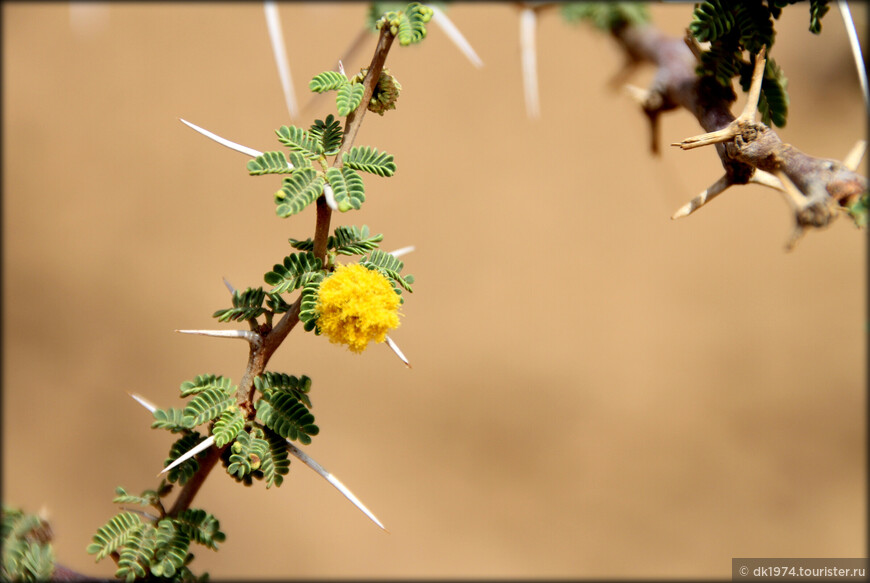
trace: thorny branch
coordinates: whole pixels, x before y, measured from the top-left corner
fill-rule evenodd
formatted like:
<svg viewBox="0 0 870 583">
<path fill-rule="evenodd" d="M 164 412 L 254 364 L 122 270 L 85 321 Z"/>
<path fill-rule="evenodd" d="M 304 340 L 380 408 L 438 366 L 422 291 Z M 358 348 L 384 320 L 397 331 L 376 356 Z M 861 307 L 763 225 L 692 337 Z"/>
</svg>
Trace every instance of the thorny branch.
<svg viewBox="0 0 870 583">
<path fill-rule="evenodd" d="M 639 101 L 651 124 L 654 140 L 657 133 L 658 116 L 663 112 L 681 107 L 692 113 L 707 134 L 677 143 L 684 149 L 714 143 L 726 174 L 709 188 L 674 214 L 674 218 L 688 215 L 730 186 L 755 182 L 776 188 L 784 193 L 795 215 L 795 231 L 788 245 L 790 249 L 806 228 L 827 226 L 840 214 L 857 201 L 868 189 L 868 179 L 854 171 L 861 156 L 850 156 L 847 162 L 813 157 L 780 140 L 775 131 L 754 119 L 757 100 L 757 89 L 740 118 L 735 118 L 730 109 L 737 96 L 730 88 L 723 88 L 714 79 L 698 77 L 695 73 L 697 50 L 691 41 L 667 36 L 650 24 L 618 26 L 612 29 L 611 34 L 628 55 L 628 69 L 642 62 L 653 63 L 658 68 L 650 88 L 646 90 L 631 88 L 631 95 Z M 756 56 L 757 64 L 763 68 L 763 54 Z"/>
<path fill-rule="evenodd" d="M 299 321 L 301 302 L 301 295 L 272 329 L 266 324 L 260 325 L 259 333 L 262 338 L 262 343 L 251 343 L 247 366 L 239 385 L 239 407 L 251 417 L 255 414 L 252 403 L 254 392 L 254 379 L 265 371 L 266 366 L 272 355 Z M 373 94 L 394 38 L 387 27 L 382 27 L 379 39 L 368 73 L 363 82 L 365 90 L 362 101 L 357 109 L 349 114 L 346 121 L 343 142 L 336 158 L 336 166 L 340 167 L 342 154 L 350 150 L 363 119 L 366 108 Z M 200 469 L 183 487 L 169 513 L 174 516 L 187 509 L 204 481 L 219 459 L 225 448 L 210 448 L 206 458 L 200 461 Z M 325 202 L 325 198 L 322 194 L 316 202 L 317 210 L 314 243 L 315 256 L 325 259 L 331 210 Z"/>
</svg>

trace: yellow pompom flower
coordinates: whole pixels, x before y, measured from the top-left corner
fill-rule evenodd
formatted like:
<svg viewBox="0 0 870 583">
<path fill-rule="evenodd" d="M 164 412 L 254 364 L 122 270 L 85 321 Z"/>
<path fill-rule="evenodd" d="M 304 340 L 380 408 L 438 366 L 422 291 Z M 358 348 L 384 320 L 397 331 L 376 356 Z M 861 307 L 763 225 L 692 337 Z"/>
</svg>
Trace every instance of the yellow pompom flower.
<svg viewBox="0 0 870 583">
<path fill-rule="evenodd" d="M 357 264 L 339 265 L 332 275 L 323 280 L 319 288 L 317 307 L 318 316 L 317 325 L 322 334 L 326 335 L 332 343 L 345 344 L 354 352 L 361 353 L 367 346 L 370 341 L 383 342 L 388 331 L 399 326 L 399 315 L 398 310 L 401 303 L 400 297 L 396 294 L 390 281 L 379 272 Z"/>
</svg>

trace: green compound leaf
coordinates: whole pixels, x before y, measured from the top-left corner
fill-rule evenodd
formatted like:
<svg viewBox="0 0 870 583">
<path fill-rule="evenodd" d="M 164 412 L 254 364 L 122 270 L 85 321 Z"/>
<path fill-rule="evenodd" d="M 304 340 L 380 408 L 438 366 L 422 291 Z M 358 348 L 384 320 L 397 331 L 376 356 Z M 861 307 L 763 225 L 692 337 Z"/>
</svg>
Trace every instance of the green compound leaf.
<svg viewBox="0 0 870 583">
<path fill-rule="evenodd" d="M 340 226 L 336 228 L 328 243 L 328 248 L 334 249 L 337 254 L 346 255 L 362 255 L 377 248 L 379 243 L 383 238 L 383 234 L 379 234 L 370 236 L 369 229 L 365 224 L 361 229 L 355 226 Z"/>
<path fill-rule="evenodd" d="M 862 195 L 855 197 L 853 202 L 850 203 L 846 208 L 850 216 L 858 228 L 866 228 L 868 221 L 868 211 L 870 211 L 870 191 L 865 191 Z"/>
<path fill-rule="evenodd" d="M 181 512 L 174 520 L 174 524 L 177 529 L 187 535 L 190 540 L 203 545 L 213 550 L 218 550 L 218 543 L 224 542 L 226 538 L 225 534 L 220 531 L 220 523 L 214 516 L 200 509 L 189 508 Z"/>
<path fill-rule="evenodd" d="M 704 74 L 713 76 L 723 87 L 731 87 L 731 78 L 738 75 L 744 62 L 742 60 L 742 51 L 738 48 L 734 42 L 728 44 L 722 43 L 716 43 L 712 44 L 709 50 L 701 53 L 701 60 L 697 70 L 699 74 Z"/>
<path fill-rule="evenodd" d="M 224 322 L 255 319 L 267 311 L 262 305 L 267 293 L 263 289 L 259 288 L 249 288 L 240 293 L 237 289 L 233 292 L 232 301 L 233 307 L 214 312 L 213 317 L 217 318 L 219 322 Z"/>
<path fill-rule="evenodd" d="M 132 533 L 142 528 L 143 523 L 139 516 L 131 512 L 120 512 L 113 517 L 105 525 L 99 528 L 97 532 L 92 538 L 92 542 L 87 548 L 88 554 L 96 554 L 95 560 L 99 561 L 117 550 L 129 540 Z"/>
<path fill-rule="evenodd" d="M 759 102 L 759 111 L 762 117 L 762 122 L 768 125 L 772 123 L 778 127 L 785 127 L 788 113 L 789 99 L 786 88 L 787 80 L 782 72 L 773 59 L 769 59 L 766 63 Z"/>
<path fill-rule="evenodd" d="M 180 457 L 204 440 L 203 436 L 194 431 L 184 435 L 173 444 L 170 449 L 169 456 L 164 463 L 164 467 L 168 466 Z M 177 482 L 182 486 L 198 471 L 199 467 L 197 460 L 198 454 L 186 460 L 168 472 L 167 479 L 170 482 Z"/>
<path fill-rule="evenodd" d="M 235 404 L 221 414 L 214 424 L 212 434 L 215 438 L 215 445 L 220 448 L 234 440 L 244 428 L 245 424 L 245 418 L 243 414 Z"/>
<path fill-rule="evenodd" d="M 343 132 L 340 121 L 336 120 L 331 113 L 325 120 L 315 120 L 315 122 L 309 129 L 309 134 L 314 138 L 320 141 L 324 155 L 333 155 L 338 153 L 343 137 Z"/>
<path fill-rule="evenodd" d="M 51 544 L 32 543 L 23 545 L 17 562 L 20 570 L 19 577 L 13 577 L 13 580 L 22 580 L 43 581 L 51 579 L 54 572 L 54 554 Z M 4 555 L 6 550 L 4 546 Z"/>
<path fill-rule="evenodd" d="M 137 496 L 127 493 L 125 489 L 120 486 L 116 488 L 116 496 L 113 500 L 114 503 L 125 504 L 135 504 L 143 506 L 150 506 L 155 505 L 159 502 L 159 497 L 157 492 L 153 490 L 145 490 L 142 495 Z"/>
<path fill-rule="evenodd" d="M 291 292 L 301 287 L 322 273 L 322 263 L 320 259 L 315 257 L 312 252 L 305 252 L 290 255 L 284 258 L 283 264 L 277 264 L 273 266 L 273 270 L 264 275 L 265 282 L 274 286 L 270 293 L 277 294 Z"/>
<path fill-rule="evenodd" d="M 281 296 L 270 291 L 267 295 L 266 303 L 268 307 L 274 314 L 278 314 L 286 312 L 291 308 L 291 305 L 284 300 Z"/>
<path fill-rule="evenodd" d="M 261 468 L 266 484 L 267 489 L 273 486 L 280 487 L 283 481 L 283 477 L 289 473 L 290 461 L 288 455 L 288 445 L 286 439 L 268 429 L 264 431 L 266 440 L 268 444 L 268 449 L 265 456 L 262 460 Z"/>
<path fill-rule="evenodd" d="M 355 146 L 342 156 L 344 166 L 350 168 L 378 175 L 384 177 L 388 177 L 393 176 L 397 168 L 392 155 L 385 152 L 379 153 L 377 149 L 366 146 Z"/>
<path fill-rule="evenodd" d="M 268 453 L 268 442 L 262 438 L 263 430 L 256 427 L 249 433 L 244 431 L 239 434 L 232 446 L 229 458 L 228 473 L 238 480 L 250 479 L 252 473 L 259 471 L 263 459 Z"/>
<path fill-rule="evenodd" d="M 54 555 L 51 543 L 51 532 L 48 523 L 36 515 L 3 506 L 2 515 L 2 563 L 0 563 L 0 580 L 23 581 L 36 581 L 51 580 L 54 569 Z"/>
<path fill-rule="evenodd" d="M 365 89 L 362 84 L 352 84 L 348 83 L 339 88 L 337 92 L 336 101 L 337 111 L 340 116 L 347 116 L 358 107 L 362 100 Z"/>
<path fill-rule="evenodd" d="M 413 291 L 410 286 L 414 281 L 413 275 L 401 276 L 400 273 L 404 265 L 402 261 L 390 254 L 377 249 L 372 252 L 369 257 L 362 260 L 359 264 L 371 269 L 375 269 L 409 292 Z M 401 293 L 401 290 L 396 289 L 397 293 Z"/>
<path fill-rule="evenodd" d="M 276 132 L 279 141 L 291 150 L 291 152 L 297 152 L 306 158 L 317 158 L 323 153 L 321 144 L 304 130 L 295 126 L 281 126 Z"/>
<path fill-rule="evenodd" d="M 353 209 L 358 210 L 365 199 L 365 189 L 362 179 L 356 171 L 348 167 L 344 167 L 340 170 L 336 168 L 329 168 L 326 173 L 326 178 L 333 190 L 336 203 L 339 211 L 344 212 Z"/>
<path fill-rule="evenodd" d="M 339 89 L 348 83 L 347 77 L 340 72 L 332 71 L 325 71 L 315 76 L 309 83 L 309 89 L 313 92 L 322 93 L 328 91 Z"/>
<path fill-rule="evenodd" d="M 710 0 L 696 5 L 689 26 L 689 30 L 699 42 L 715 41 L 725 36 L 735 26 L 734 8 L 731 4 L 722 0 Z"/>
<path fill-rule="evenodd" d="M 757 54 L 762 46 L 766 46 L 768 56 L 774 40 L 773 22 L 768 7 L 758 2 L 742 2 L 733 7 L 735 22 L 735 28 L 738 32 L 741 46 L 752 54 Z"/>
<path fill-rule="evenodd" d="M 169 578 L 174 577 L 177 571 L 181 570 L 186 561 L 190 543 L 190 537 L 181 529 L 177 527 L 173 519 L 166 518 L 159 521 L 156 531 L 156 544 L 153 559 L 150 566 L 152 575 Z"/>
<path fill-rule="evenodd" d="M 635 2 L 569 2 L 561 4 L 562 17 L 567 22 L 587 21 L 597 28 L 606 31 L 610 31 L 630 25 L 636 25 L 645 23 L 649 21 L 649 14 L 645 3 Z"/>
<path fill-rule="evenodd" d="M 292 375 L 288 375 L 284 373 L 270 372 L 266 371 L 254 379 L 254 383 L 257 390 L 264 394 L 269 391 L 282 391 L 292 393 L 297 399 L 305 404 L 309 408 L 312 406 L 308 394 L 311 387 L 311 380 L 308 376 L 304 375 L 298 378 Z"/>
<path fill-rule="evenodd" d="M 172 433 L 178 433 L 189 429 L 184 425 L 183 416 L 183 410 L 179 408 L 171 408 L 166 410 L 156 409 L 152 414 L 155 420 L 152 424 L 150 428 L 164 429 L 168 430 Z"/>
<path fill-rule="evenodd" d="M 203 391 L 210 388 L 220 388 L 229 394 L 233 393 L 235 390 L 232 385 L 231 379 L 218 375 L 209 374 L 205 375 L 198 375 L 195 379 L 181 383 L 180 388 L 181 396 L 186 397 Z"/>
<path fill-rule="evenodd" d="M 327 242 L 327 250 L 334 250 L 336 254 L 347 255 L 361 255 L 375 249 L 383 238 L 382 234 L 370 236 L 368 227 L 364 225 L 361 229 L 355 226 L 340 226 L 335 229 L 334 234 L 329 236 Z M 303 241 L 291 238 L 289 241 L 292 247 L 300 250 L 309 251 L 313 249 L 313 240 L 309 238 Z"/>
<path fill-rule="evenodd" d="M 274 431 L 282 437 L 296 441 L 306 445 L 311 443 L 311 436 L 317 435 L 319 428 L 314 423 L 314 417 L 302 403 L 292 393 L 280 391 L 270 391 L 263 394 L 262 398 L 256 402 L 257 416 L 264 425 Z"/>
<path fill-rule="evenodd" d="M 154 556 L 156 545 L 156 529 L 149 524 L 142 524 L 141 527 L 131 533 L 127 542 L 120 550 L 117 570 L 115 574 L 115 578 L 122 578 L 129 582 L 139 579 L 144 579 L 149 573 L 149 568 Z"/>
<path fill-rule="evenodd" d="M 295 170 L 284 153 L 279 151 L 270 151 L 258 156 L 247 162 L 247 169 L 250 175 L 281 174 L 287 174 L 291 173 Z"/>
<path fill-rule="evenodd" d="M 392 155 L 385 152 L 379 153 L 377 149 L 366 146 L 355 146 L 342 156 L 344 166 L 354 169 L 375 174 L 380 176 L 387 177 L 393 176 L 397 168 Z"/>
<path fill-rule="evenodd" d="M 215 387 L 207 389 L 196 395 L 187 405 L 184 410 L 184 422 L 190 429 L 204 423 L 213 420 L 236 403 L 233 395 L 229 394 L 222 388 Z"/>
<path fill-rule="evenodd" d="M 818 35 L 821 31 L 821 18 L 829 11 L 828 0 L 810 0 L 810 23 L 809 30 L 813 33 Z"/>
<path fill-rule="evenodd" d="M 319 287 L 324 277 L 321 272 L 320 276 L 307 283 L 302 289 L 299 318 L 303 325 L 305 331 L 315 330 L 316 335 L 320 333 L 316 328 L 316 322 L 318 317 L 317 306 Z"/>
<path fill-rule="evenodd" d="M 400 13 L 396 36 L 402 46 L 406 46 L 420 42 L 426 37 L 427 33 L 426 23 L 431 19 L 433 13 L 432 9 L 416 2 L 409 5 L 404 12 Z"/>
<path fill-rule="evenodd" d="M 276 212 L 279 217 L 286 218 L 299 212 L 317 199 L 323 191 L 324 179 L 312 167 L 298 170 L 290 177 L 283 178 L 283 187 L 273 195 L 277 206 Z"/>
</svg>

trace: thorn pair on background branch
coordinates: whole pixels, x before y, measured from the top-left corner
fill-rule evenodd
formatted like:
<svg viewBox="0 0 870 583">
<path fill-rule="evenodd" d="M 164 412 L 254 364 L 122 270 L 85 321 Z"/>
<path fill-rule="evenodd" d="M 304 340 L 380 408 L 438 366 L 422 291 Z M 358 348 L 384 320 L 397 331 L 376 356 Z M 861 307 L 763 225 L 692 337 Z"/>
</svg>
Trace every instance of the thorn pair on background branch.
<svg viewBox="0 0 870 583">
<path fill-rule="evenodd" d="M 794 163 L 801 168 L 799 173 L 789 172 L 789 158 L 807 157 L 789 145 L 781 142 L 773 131 L 764 124 L 756 121 L 766 61 L 766 47 L 762 47 L 756 56 L 751 85 L 746 104 L 740 115 L 723 128 L 684 139 L 671 145 L 686 150 L 709 145 L 724 144 L 727 157 L 753 166 L 754 171 L 745 182 L 738 181 L 728 172 L 674 213 L 672 219 L 688 216 L 735 184 L 754 183 L 773 188 L 781 192 L 795 214 L 795 228 L 786 245 L 787 251 L 792 249 L 808 227 L 824 228 L 846 209 L 828 191 L 828 186 L 838 166 L 855 171 L 864 154 L 867 142 L 859 141 L 843 162 L 823 161 L 826 176 L 814 178 L 808 167 L 799 160 Z M 850 192 L 840 198 L 861 194 Z"/>
</svg>

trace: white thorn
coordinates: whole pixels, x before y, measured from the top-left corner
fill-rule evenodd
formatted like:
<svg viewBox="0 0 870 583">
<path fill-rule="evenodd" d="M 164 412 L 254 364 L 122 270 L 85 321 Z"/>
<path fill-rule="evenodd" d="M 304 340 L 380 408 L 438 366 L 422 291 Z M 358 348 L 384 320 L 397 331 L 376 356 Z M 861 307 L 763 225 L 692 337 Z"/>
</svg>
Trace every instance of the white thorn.
<svg viewBox="0 0 870 583">
<path fill-rule="evenodd" d="M 717 143 L 729 141 L 735 137 L 740 132 L 736 129 L 737 125 L 733 122 L 722 129 L 690 137 L 685 139 L 680 142 L 672 143 L 671 146 L 678 146 L 684 150 L 691 149 Z"/>
<path fill-rule="evenodd" d="M 291 442 L 287 439 L 288 449 L 292 454 L 322 477 L 334 487 L 371 520 L 377 524 L 380 528 L 386 531 L 385 527 L 376 517 L 355 495 L 334 476 L 324 469 L 320 464 L 303 452 Z"/>
<path fill-rule="evenodd" d="M 406 254 L 414 251 L 416 247 L 412 246 L 407 246 L 395 250 L 388 253 L 395 257 L 399 257 Z"/>
<path fill-rule="evenodd" d="M 194 334 L 225 338 L 239 338 L 244 339 L 250 343 L 256 345 L 260 345 L 262 342 L 262 337 L 258 334 L 249 330 L 176 330 L 176 332 L 187 334 Z"/>
<path fill-rule="evenodd" d="M 139 395 L 134 393 L 127 393 L 135 400 L 150 412 L 153 413 L 157 410 L 157 406 L 147 400 Z"/>
<path fill-rule="evenodd" d="M 714 183 L 675 212 L 671 218 L 676 219 L 684 217 L 696 211 L 696 210 L 712 200 L 732 185 L 725 174 Z"/>
<path fill-rule="evenodd" d="M 347 77 L 341 58 L 338 61 L 338 69 L 341 74 L 346 77 Z"/>
<path fill-rule="evenodd" d="M 740 120 L 754 122 L 758 107 L 758 102 L 760 97 L 766 63 L 766 55 L 768 51 L 768 47 L 764 46 L 756 56 L 756 62 L 753 70 L 753 74 L 750 88 L 748 94 L 746 103 L 742 112 L 732 125 Z"/>
<path fill-rule="evenodd" d="M 213 445 L 215 440 L 214 436 L 210 436 L 179 457 L 169 465 L 164 468 L 158 475 L 159 476 L 169 471 L 195 455 Z"/>
<path fill-rule="evenodd" d="M 179 118 L 181 122 L 205 136 L 229 148 L 253 157 L 261 156 L 263 153 L 248 147 L 232 142 L 198 126 L 181 118 Z"/>
<path fill-rule="evenodd" d="M 323 190 L 323 191 L 327 205 L 333 210 L 338 210 L 338 206 L 335 198 L 333 190 L 329 184 L 325 184 Z"/>
<path fill-rule="evenodd" d="M 223 278 L 223 282 L 231 294 L 235 294 L 235 290 L 234 288 L 228 280 L 224 277 Z"/>
<path fill-rule="evenodd" d="M 784 172 L 780 171 L 775 171 L 774 176 L 780 180 L 784 188 L 782 190 L 786 198 L 795 210 L 800 210 L 806 208 L 807 204 L 807 198 Z"/>
<path fill-rule="evenodd" d="M 264 3 L 264 8 L 268 30 L 276 62 L 288 112 L 291 119 L 298 119 L 298 107 L 293 89 L 289 65 L 287 59 L 282 30 L 275 2 L 267 0 Z"/>
<path fill-rule="evenodd" d="M 480 68 L 483 66 L 483 62 L 459 30 L 444 12 L 434 5 L 429 5 L 433 12 L 433 22 L 441 27 L 448 37 L 475 67 Z"/>
<path fill-rule="evenodd" d="M 525 99 L 526 103 L 527 115 L 532 118 L 536 118 L 540 116 L 536 59 L 535 33 L 536 25 L 536 15 L 534 9 L 526 7 L 522 9 L 520 16 L 520 31 L 521 61 Z"/>
<path fill-rule="evenodd" d="M 847 155 L 843 161 L 844 164 L 849 170 L 856 171 L 866 152 L 867 146 L 867 141 L 863 140 L 859 140 Z"/>
<path fill-rule="evenodd" d="M 870 108 L 870 93 L 868 93 L 868 84 L 866 67 L 858 38 L 854 21 L 847 3 L 845 0 L 839 0 L 838 4 L 845 26 L 856 65 L 859 80 L 865 102 L 865 108 Z"/>
<path fill-rule="evenodd" d="M 758 169 L 756 169 L 749 181 L 749 182 L 769 187 L 777 190 L 784 191 L 785 188 L 780 180 L 774 175 L 768 172 Z"/>
<path fill-rule="evenodd" d="M 387 343 L 389 347 L 402 361 L 408 368 L 412 368 L 409 362 L 403 353 L 395 342 L 387 335 L 385 338 Z"/>
</svg>

